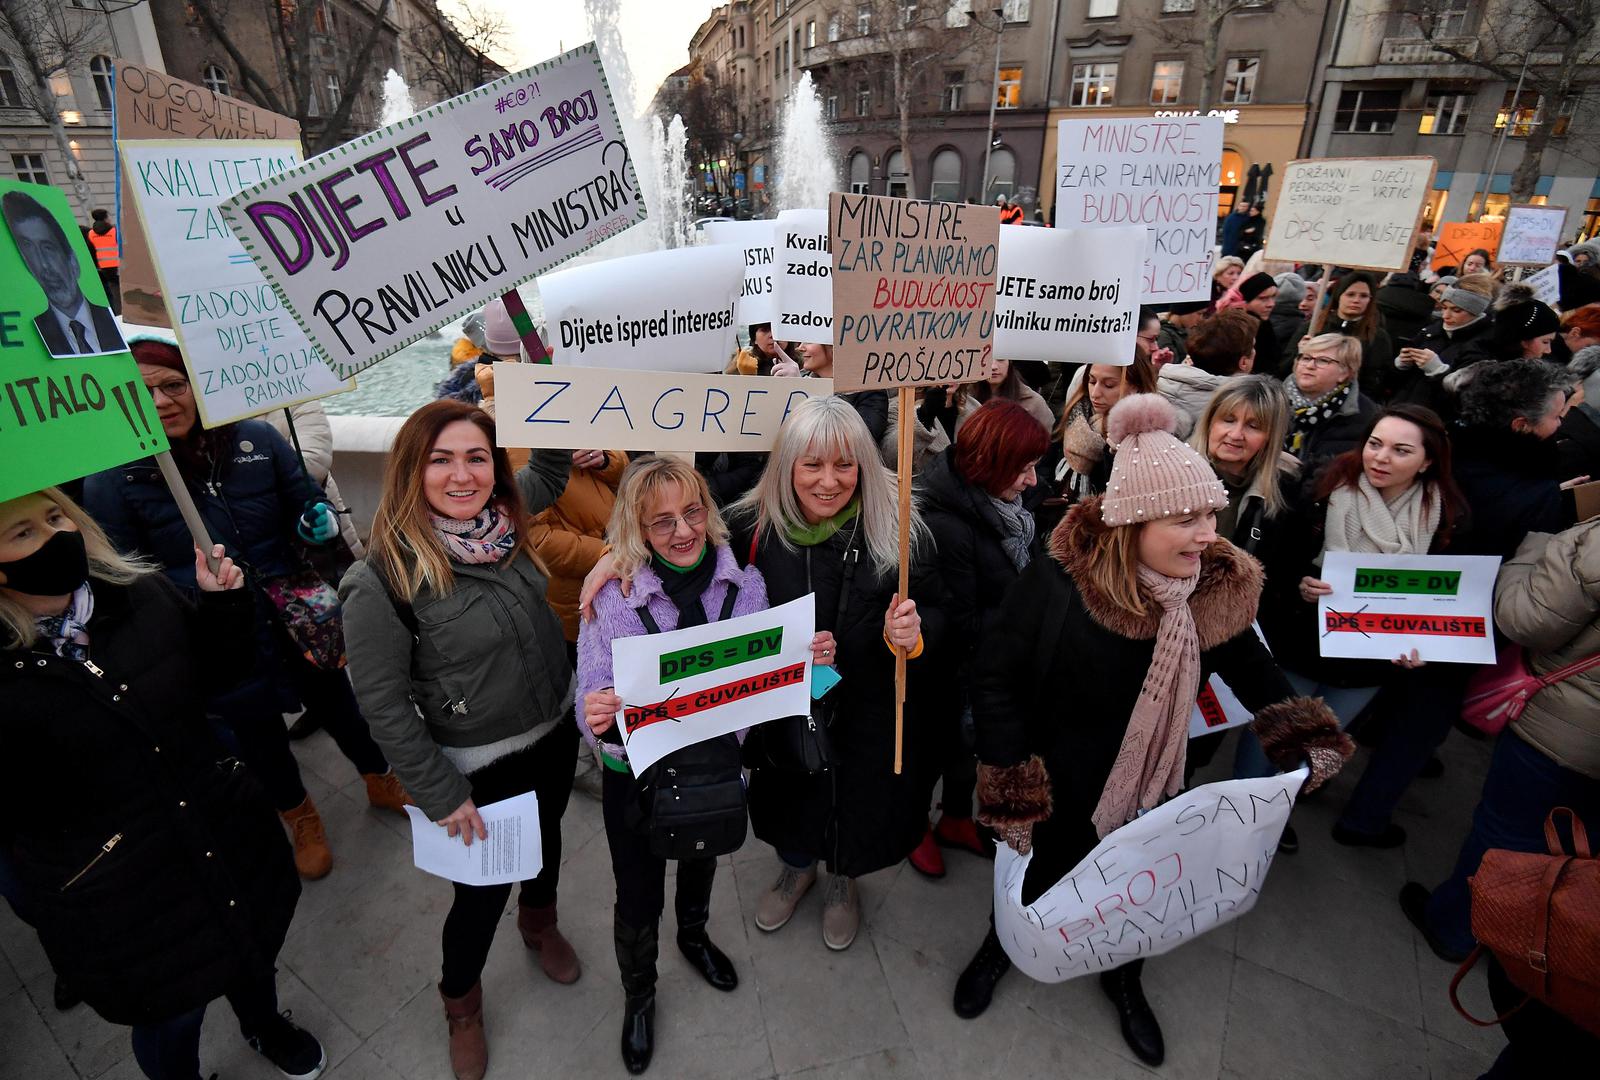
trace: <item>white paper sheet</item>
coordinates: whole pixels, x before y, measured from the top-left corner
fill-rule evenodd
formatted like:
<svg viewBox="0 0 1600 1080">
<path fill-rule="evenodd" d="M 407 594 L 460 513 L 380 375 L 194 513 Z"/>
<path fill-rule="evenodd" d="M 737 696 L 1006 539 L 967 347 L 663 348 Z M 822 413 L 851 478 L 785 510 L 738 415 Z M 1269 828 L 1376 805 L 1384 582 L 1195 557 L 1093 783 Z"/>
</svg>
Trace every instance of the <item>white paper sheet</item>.
<svg viewBox="0 0 1600 1080">
<path fill-rule="evenodd" d="M 536 793 L 530 792 L 477 808 L 488 832 L 488 840 L 474 839 L 469 847 L 459 837 L 451 838 L 445 827 L 436 824 L 414 805 L 405 807 L 411 822 L 414 864 L 425 872 L 456 882 L 472 885 L 497 885 L 526 880 L 537 876 L 542 868 L 542 846 Z"/>
</svg>

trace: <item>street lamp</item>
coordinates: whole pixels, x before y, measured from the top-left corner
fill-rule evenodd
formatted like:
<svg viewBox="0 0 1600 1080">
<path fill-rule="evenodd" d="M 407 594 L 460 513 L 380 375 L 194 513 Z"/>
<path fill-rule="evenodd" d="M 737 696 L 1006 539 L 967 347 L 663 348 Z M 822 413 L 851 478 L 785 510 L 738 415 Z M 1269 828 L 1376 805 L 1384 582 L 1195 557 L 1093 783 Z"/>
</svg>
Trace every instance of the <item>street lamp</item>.
<svg viewBox="0 0 1600 1080">
<path fill-rule="evenodd" d="M 991 9 L 997 20 L 995 50 L 988 127 L 981 190 L 981 196 L 984 202 L 988 203 L 988 188 L 991 157 L 996 140 L 994 131 L 996 111 L 998 99 L 998 78 L 1000 69 L 1001 47 L 1005 22 L 1004 9 L 1003 4 L 997 4 Z M 974 23 L 978 22 L 976 15 L 969 12 L 969 17 Z"/>
</svg>

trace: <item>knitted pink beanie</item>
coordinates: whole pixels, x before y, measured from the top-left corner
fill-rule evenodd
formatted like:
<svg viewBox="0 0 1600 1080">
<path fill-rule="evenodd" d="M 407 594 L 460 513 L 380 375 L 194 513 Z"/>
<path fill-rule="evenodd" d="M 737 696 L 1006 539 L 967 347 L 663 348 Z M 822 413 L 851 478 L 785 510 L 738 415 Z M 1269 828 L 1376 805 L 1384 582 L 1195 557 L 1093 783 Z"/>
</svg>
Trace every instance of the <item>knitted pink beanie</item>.
<svg viewBox="0 0 1600 1080">
<path fill-rule="evenodd" d="M 1138 394 L 1120 400 L 1109 413 L 1106 438 L 1115 452 L 1108 489 L 1101 500 L 1101 513 L 1105 525 L 1120 526 L 1186 515 L 1204 507 L 1220 509 L 1227 505 L 1226 491 L 1207 460 L 1198 452 L 1174 436 L 1178 420 L 1173 405 L 1159 394 Z"/>
</svg>

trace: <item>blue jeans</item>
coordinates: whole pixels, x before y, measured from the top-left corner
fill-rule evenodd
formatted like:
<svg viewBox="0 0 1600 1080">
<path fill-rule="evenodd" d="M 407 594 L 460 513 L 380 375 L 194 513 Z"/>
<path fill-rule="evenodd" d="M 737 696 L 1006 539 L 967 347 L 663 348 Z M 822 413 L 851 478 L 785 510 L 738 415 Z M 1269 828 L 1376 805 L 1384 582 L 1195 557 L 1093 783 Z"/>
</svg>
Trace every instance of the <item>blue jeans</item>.
<svg viewBox="0 0 1600 1080">
<path fill-rule="evenodd" d="M 1600 827 L 1600 781 L 1562 767 L 1508 729 L 1499 737 L 1469 833 L 1460 850 L 1452 875 L 1433 891 L 1426 910 L 1429 928 L 1451 947 L 1465 953 L 1476 944 L 1470 925 L 1471 897 L 1467 878 L 1476 872 L 1486 851 L 1493 848 L 1524 852 L 1547 852 L 1544 830 L 1545 819 L 1554 807 L 1569 806 L 1588 827 Z"/>
<path fill-rule="evenodd" d="M 1350 831 L 1370 835 L 1383 833 L 1406 790 L 1448 734 L 1459 714 L 1467 680 L 1476 668 L 1467 664 L 1434 663 L 1412 670 L 1396 669 L 1377 704 L 1389 719 L 1382 742 L 1376 747 L 1337 824 Z"/>
<path fill-rule="evenodd" d="M 188 1012 L 158 1023 L 132 1027 L 131 1039 L 134 1056 L 141 1069 L 150 1080 L 199 1080 L 199 1044 L 201 1028 L 208 1007 L 203 1005 Z M 248 1040 L 277 1014 L 277 996 L 274 976 L 245 979 L 225 994 L 239 1021 L 241 1032 Z"/>
<path fill-rule="evenodd" d="M 1285 669 L 1284 674 L 1298 696 L 1321 698 L 1334 713 L 1342 729 L 1346 729 L 1377 694 L 1379 686 L 1346 688 L 1327 685 Z M 1247 727 L 1241 731 L 1236 750 L 1234 779 L 1260 778 L 1275 775 L 1279 770 L 1269 762 L 1254 732 Z"/>
</svg>

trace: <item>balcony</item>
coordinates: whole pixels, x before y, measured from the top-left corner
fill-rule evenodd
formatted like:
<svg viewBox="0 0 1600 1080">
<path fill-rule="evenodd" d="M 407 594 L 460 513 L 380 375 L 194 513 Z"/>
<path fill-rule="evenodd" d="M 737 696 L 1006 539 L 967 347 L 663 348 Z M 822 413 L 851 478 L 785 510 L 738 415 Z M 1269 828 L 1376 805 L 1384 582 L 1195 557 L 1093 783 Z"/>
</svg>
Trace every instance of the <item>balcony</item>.
<svg viewBox="0 0 1600 1080">
<path fill-rule="evenodd" d="M 1390 37 L 1383 39 L 1380 50 L 1379 63 L 1403 65 L 1459 62 L 1456 58 L 1436 48 L 1434 44 L 1424 39 L 1412 37 Z M 1477 38 L 1461 37 L 1440 40 L 1469 58 L 1475 56 L 1479 42 Z"/>
</svg>

